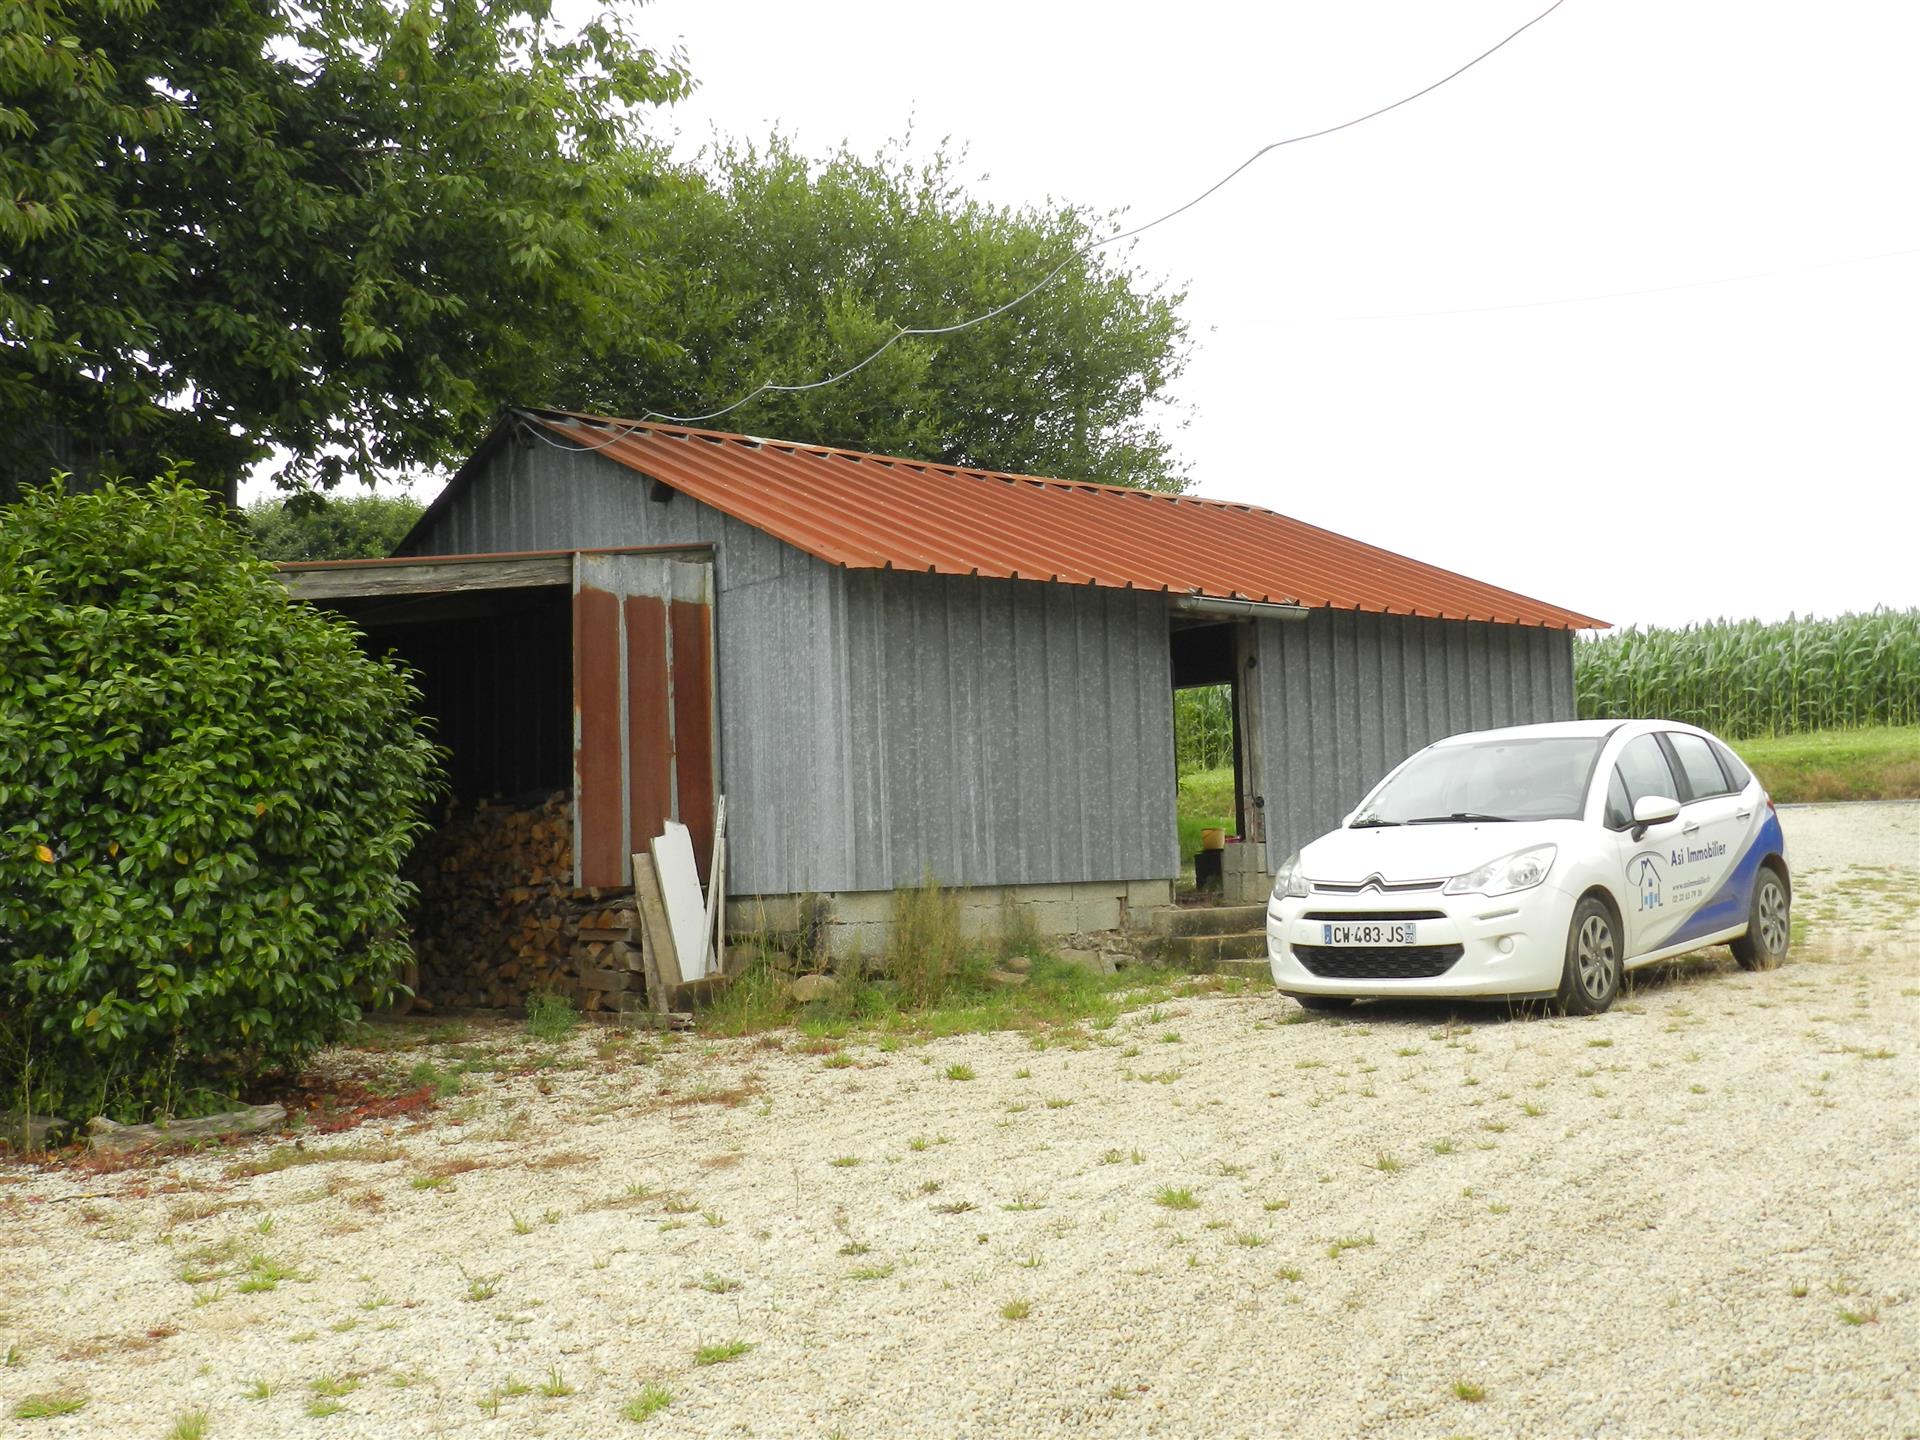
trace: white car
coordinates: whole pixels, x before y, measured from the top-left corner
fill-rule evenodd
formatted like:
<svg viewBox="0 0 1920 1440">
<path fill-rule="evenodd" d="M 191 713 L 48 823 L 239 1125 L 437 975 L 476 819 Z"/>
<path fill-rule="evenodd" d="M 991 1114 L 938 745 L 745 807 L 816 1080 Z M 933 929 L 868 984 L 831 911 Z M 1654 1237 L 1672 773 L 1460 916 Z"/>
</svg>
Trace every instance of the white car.
<svg viewBox="0 0 1920 1440">
<path fill-rule="evenodd" d="M 1536 725 L 1456 735 L 1412 755 L 1376 786 L 1338 829 L 1308 844 L 1281 865 L 1266 914 L 1270 966 L 1277 988 L 1310 1009 L 1334 1009 L 1361 997 L 1548 998 L 1570 1013 L 1597 1014 L 1613 1003 L 1625 970 L 1725 941 L 1745 969 L 1771 969 L 1783 960 L 1789 942 L 1791 885 L 1781 827 L 1767 792 L 1732 751 L 1706 731 L 1672 721 L 1596 721 Z"/>
</svg>

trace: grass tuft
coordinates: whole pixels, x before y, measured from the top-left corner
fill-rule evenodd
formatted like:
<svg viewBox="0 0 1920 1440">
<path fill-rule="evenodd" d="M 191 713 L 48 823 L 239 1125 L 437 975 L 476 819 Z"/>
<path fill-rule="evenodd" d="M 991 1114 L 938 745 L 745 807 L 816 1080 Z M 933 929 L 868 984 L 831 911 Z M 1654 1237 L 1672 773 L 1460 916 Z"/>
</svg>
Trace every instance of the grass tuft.
<svg viewBox="0 0 1920 1440">
<path fill-rule="evenodd" d="M 621 1416 L 628 1421 L 636 1423 L 644 1422 L 668 1406 L 672 1400 L 671 1392 L 664 1386 L 657 1384 L 647 1384 L 638 1395 L 626 1401 L 621 1408 Z"/>
<path fill-rule="evenodd" d="M 756 1347 L 753 1343 L 735 1339 L 701 1346 L 695 1351 L 694 1362 L 695 1366 L 709 1366 L 728 1362 L 746 1354 Z"/>
<path fill-rule="evenodd" d="M 563 994 L 550 991 L 539 991 L 529 995 L 526 1002 L 526 1028 L 533 1037 L 547 1043 L 557 1043 L 567 1038 L 578 1024 L 579 1018 L 572 1000 Z"/>
</svg>

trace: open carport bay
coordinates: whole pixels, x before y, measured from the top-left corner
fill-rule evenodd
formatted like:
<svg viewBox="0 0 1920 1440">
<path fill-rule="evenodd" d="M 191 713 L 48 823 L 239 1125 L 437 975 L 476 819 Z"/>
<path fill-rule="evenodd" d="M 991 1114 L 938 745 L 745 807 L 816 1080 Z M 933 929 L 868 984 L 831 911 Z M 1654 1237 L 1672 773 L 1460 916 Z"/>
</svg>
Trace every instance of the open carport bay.
<svg viewBox="0 0 1920 1440">
<path fill-rule="evenodd" d="M 1920 805 L 1872 805 L 1783 811 L 1799 882 L 1796 949 L 1777 973 L 1740 973 L 1723 951 L 1640 976 L 1613 1014 L 1577 1021 L 1407 1003 L 1314 1018 L 1267 991 L 1195 992 L 1097 1030 L 965 1037 L 827 1053 L 792 1034 L 731 1042 L 578 1032 L 557 1057 L 508 1026 L 327 1056 L 327 1065 L 465 1068 L 464 1091 L 420 1122 L 385 1122 L 287 1152 L 264 1144 L 100 1177 L 12 1167 L 0 1174 L 0 1392 L 85 1395 L 85 1409 L 31 1426 L 35 1435 L 163 1434 L 181 1412 L 204 1407 L 210 1435 L 1189 1435 L 1910 1435 L 1920 1429 L 1920 1229 L 1914 1217 L 1920 1000 Z M 671 1398 L 647 1419 L 622 1414 L 651 1384 Z"/>
</svg>

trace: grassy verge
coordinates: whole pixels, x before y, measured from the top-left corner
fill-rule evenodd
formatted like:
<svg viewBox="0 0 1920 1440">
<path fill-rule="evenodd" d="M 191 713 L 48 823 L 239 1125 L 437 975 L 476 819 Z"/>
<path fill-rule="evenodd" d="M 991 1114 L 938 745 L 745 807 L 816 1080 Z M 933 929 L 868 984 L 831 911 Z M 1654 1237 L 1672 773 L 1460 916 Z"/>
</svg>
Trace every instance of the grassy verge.
<svg viewBox="0 0 1920 1440">
<path fill-rule="evenodd" d="M 1108 1026 L 1126 1009 L 1150 1005 L 1195 986 L 1196 978 L 1165 970 L 1132 966 L 1111 976 L 1066 963 L 1048 952 L 1020 911 L 1008 912 L 999 937 L 989 940 L 963 933 L 958 898 L 929 879 L 919 887 L 894 892 L 892 940 L 875 966 L 856 961 L 838 965 L 824 992 L 803 1003 L 794 1000 L 788 970 L 767 946 L 732 977 L 701 1016 L 700 1027 L 709 1033 L 739 1035 L 788 1026 L 828 1041 L 854 1033 L 933 1036 L 1015 1029 L 1038 1031 Z"/>
<path fill-rule="evenodd" d="M 1733 747 L 1754 770 L 1777 803 L 1888 799 L 1920 799 L 1920 727 L 1874 727 L 1855 730 L 1832 730 L 1735 742 Z"/>
<path fill-rule="evenodd" d="M 1222 827 L 1230 835 L 1237 832 L 1233 817 L 1234 803 L 1233 769 L 1229 766 L 1215 769 L 1192 771 L 1178 778 L 1177 813 L 1181 861 L 1184 869 L 1191 871 L 1194 853 L 1199 849 L 1201 831 L 1205 828 Z"/>
<path fill-rule="evenodd" d="M 885 974 L 842 973 L 831 994 L 801 1005 L 789 995 L 789 976 L 766 955 L 749 962 L 698 1016 L 698 1028 L 705 1033 L 738 1036 L 791 1026 L 809 1037 L 832 1040 L 858 1035 L 927 1037 L 1011 1030 L 1036 1032 L 1107 1028 L 1123 1013 L 1165 1002 L 1179 994 L 1238 987 L 1237 982 L 1210 975 L 1191 975 L 1155 967 L 1132 966 L 1113 975 L 1099 975 L 1041 954 L 1030 958 L 1025 983 L 1010 986 L 988 979 L 995 962 L 985 957 L 969 957 L 930 997 L 915 1000 Z"/>
</svg>

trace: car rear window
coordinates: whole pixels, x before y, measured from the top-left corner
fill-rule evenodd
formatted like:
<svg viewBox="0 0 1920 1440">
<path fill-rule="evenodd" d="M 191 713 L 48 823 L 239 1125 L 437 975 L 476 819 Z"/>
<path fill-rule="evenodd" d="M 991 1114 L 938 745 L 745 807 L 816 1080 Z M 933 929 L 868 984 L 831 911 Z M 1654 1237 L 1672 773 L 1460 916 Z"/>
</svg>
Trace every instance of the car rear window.
<svg viewBox="0 0 1920 1440">
<path fill-rule="evenodd" d="M 1728 794 L 1731 788 L 1708 741 L 1697 735 L 1674 732 L 1666 736 L 1680 762 L 1693 800 Z"/>
<path fill-rule="evenodd" d="M 1729 747 L 1713 741 L 1713 748 L 1732 786 L 1736 791 L 1745 789 L 1752 779 L 1752 773 Z"/>
</svg>

